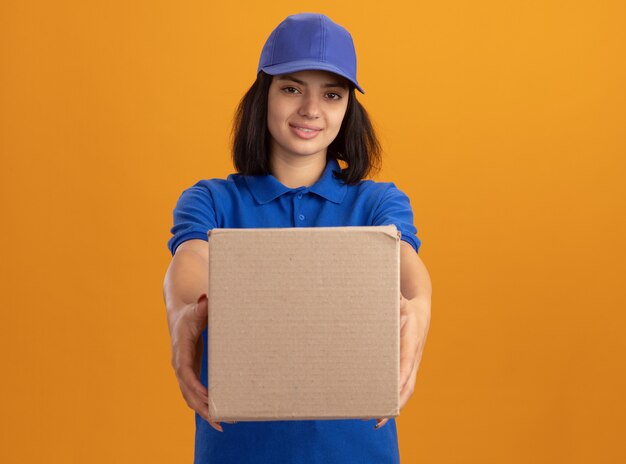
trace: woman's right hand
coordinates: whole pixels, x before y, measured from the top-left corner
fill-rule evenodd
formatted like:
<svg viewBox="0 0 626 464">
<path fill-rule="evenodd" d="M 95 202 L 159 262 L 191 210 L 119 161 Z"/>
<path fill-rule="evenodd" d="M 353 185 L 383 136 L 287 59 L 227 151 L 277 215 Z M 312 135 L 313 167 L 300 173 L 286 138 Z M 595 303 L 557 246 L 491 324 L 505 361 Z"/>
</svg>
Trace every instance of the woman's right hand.
<svg viewBox="0 0 626 464">
<path fill-rule="evenodd" d="M 216 430 L 224 432 L 219 422 L 209 420 L 208 413 L 208 392 L 205 386 L 201 383 L 199 378 L 202 359 L 203 346 L 202 333 L 207 326 L 208 310 L 208 304 L 206 295 L 201 295 L 197 302 L 182 309 L 171 328 L 172 356 L 172 365 L 175 371 L 183 397 L 190 408 L 194 410 Z"/>
</svg>

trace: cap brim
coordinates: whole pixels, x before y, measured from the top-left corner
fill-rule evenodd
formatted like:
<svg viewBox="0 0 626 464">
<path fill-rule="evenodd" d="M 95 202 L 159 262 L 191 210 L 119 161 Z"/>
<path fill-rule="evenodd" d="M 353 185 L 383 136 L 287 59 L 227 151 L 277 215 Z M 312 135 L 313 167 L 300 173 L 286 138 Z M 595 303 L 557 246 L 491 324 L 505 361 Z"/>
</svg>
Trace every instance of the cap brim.
<svg viewBox="0 0 626 464">
<path fill-rule="evenodd" d="M 365 93 L 356 80 L 352 79 L 348 73 L 335 66 L 311 60 L 303 60 L 286 63 L 283 63 L 270 66 L 262 67 L 259 70 L 271 75 L 278 75 L 309 70 L 318 70 L 331 72 L 343 77 L 355 85 L 356 89 L 363 94 Z"/>
</svg>

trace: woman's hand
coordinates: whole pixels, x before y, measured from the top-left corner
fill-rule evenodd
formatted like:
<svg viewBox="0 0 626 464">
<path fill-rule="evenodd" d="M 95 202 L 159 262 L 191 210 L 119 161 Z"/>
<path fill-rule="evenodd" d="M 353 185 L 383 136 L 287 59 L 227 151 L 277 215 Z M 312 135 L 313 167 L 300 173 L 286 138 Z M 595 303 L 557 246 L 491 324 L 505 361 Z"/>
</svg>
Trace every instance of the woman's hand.
<svg viewBox="0 0 626 464">
<path fill-rule="evenodd" d="M 199 377 L 203 349 L 202 332 L 207 327 L 208 305 L 206 295 L 201 295 L 196 304 L 190 305 L 181 310 L 180 315 L 172 325 L 171 331 L 172 351 L 172 365 L 175 371 L 183 397 L 190 408 L 194 410 L 216 430 L 223 432 L 220 423 L 209 420 L 208 413 L 208 392 L 206 388 L 200 381 Z"/>
<path fill-rule="evenodd" d="M 405 406 L 414 391 L 417 373 L 421 359 L 429 327 L 431 307 L 430 299 L 421 299 L 417 297 L 411 300 L 406 299 L 401 294 L 400 302 L 400 410 Z M 388 422 L 389 418 L 378 418 L 375 428 L 380 428 Z"/>
</svg>

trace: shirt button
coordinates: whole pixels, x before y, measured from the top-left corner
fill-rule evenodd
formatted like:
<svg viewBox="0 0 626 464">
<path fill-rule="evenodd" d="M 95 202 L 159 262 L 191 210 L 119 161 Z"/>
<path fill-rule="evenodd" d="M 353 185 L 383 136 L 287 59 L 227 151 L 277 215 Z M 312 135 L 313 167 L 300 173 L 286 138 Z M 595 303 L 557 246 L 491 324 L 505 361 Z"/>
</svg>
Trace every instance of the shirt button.
<svg viewBox="0 0 626 464">
<path fill-rule="evenodd" d="M 304 220 L 305 218 L 306 217 L 302 214 L 300 214 L 299 217 L 300 220 Z"/>
<path fill-rule="evenodd" d="M 299 193 L 297 196 L 298 199 L 301 199 L 303 195 L 301 194 L 303 193 Z"/>
</svg>

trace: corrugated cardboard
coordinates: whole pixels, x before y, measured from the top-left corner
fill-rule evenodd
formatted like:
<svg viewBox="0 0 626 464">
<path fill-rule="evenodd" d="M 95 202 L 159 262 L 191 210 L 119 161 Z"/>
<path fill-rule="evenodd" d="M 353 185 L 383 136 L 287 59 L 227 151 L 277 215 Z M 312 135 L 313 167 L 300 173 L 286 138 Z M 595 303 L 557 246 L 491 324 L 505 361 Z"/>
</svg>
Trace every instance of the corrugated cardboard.
<svg viewBox="0 0 626 464">
<path fill-rule="evenodd" d="M 399 415 L 399 361 L 400 245 L 398 230 L 393 225 L 374 227 L 333 227 L 262 229 L 213 229 L 209 234 L 209 267 L 208 370 L 209 416 L 215 420 L 239 420 L 243 421 L 391 417 Z"/>
</svg>

